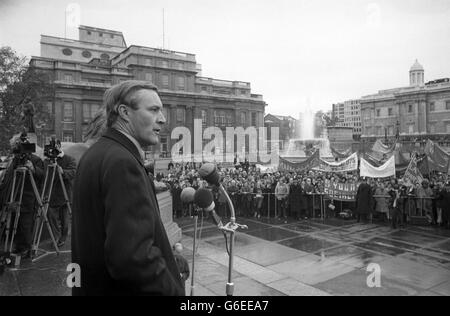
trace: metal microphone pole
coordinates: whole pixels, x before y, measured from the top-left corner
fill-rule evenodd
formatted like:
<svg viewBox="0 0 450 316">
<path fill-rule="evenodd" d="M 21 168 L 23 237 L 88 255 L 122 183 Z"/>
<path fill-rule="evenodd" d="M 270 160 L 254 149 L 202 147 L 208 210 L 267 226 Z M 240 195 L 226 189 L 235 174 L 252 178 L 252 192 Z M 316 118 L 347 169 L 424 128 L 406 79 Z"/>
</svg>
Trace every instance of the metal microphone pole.
<svg viewBox="0 0 450 316">
<path fill-rule="evenodd" d="M 193 249 L 192 264 L 191 283 L 191 289 L 190 296 L 194 296 L 194 290 L 195 286 L 194 284 L 195 264 L 195 258 L 196 246 L 196 242 L 198 226 L 198 209 L 194 206 L 193 205 L 194 209 L 194 230 Z"/>
<path fill-rule="evenodd" d="M 228 281 L 226 285 L 226 296 L 233 296 L 234 288 L 234 284 L 232 278 L 234 252 L 235 232 L 238 227 L 245 228 L 249 228 L 245 225 L 236 224 L 235 212 L 234 207 L 230 198 L 224 187 L 220 183 L 219 190 L 225 197 L 227 201 L 230 208 L 231 217 L 230 218 L 230 223 L 226 224 L 222 229 L 224 231 L 230 233 L 230 247 L 229 262 Z"/>
</svg>

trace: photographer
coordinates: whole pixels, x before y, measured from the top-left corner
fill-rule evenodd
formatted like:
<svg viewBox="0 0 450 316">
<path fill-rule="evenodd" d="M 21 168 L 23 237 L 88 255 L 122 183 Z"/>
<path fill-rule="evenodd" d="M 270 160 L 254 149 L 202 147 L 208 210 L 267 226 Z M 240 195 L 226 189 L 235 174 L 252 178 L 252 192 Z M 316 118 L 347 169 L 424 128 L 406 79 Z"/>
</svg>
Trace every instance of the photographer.
<svg viewBox="0 0 450 316">
<path fill-rule="evenodd" d="M 28 173 L 26 174 L 23 190 L 22 201 L 20 211 L 20 215 L 16 237 L 15 236 L 16 246 L 15 253 L 20 254 L 24 257 L 28 257 L 30 255 L 30 251 L 32 240 L 32 234 L 34 217 L 37 206 L 36 196 Z M 44 176 L 44 165 L 41 159 L 32 153 L 22 153 L 17 151 L 21 143 L 25 141 L 25 135 L 17 135 L 12 138 L 10 142 L 14 156 L 10 167 L 10 171 L 14 170 L 20 167 L 24 167 L 31 171 L 32 174 L 38 188 L 39 188 Z M 21 182 L 21 176 L 20 172 L 16 181 L 16 185 Z M 14 200 L 19 202 L 19 193 Z M 11 176 L 11 184 L 13 172 L 10 172 Z"/>
<path fill-rule="evenodd" d="M 58 174 L 55 173 L 55 176 L 49 204 L 48 217 L 49 222 L 56 239 L 58 239 L 58 247 L 62 247 L 64 245 L 68 235 L 70 222 L 70 217 L 62 186 Z M 71 183 L 74 178 L 76 171 L 76 162 L 74 158 L 64 153 L 61 149 L 61 144 L 58 139 L 56 142 L 52 141 L 45 151 L 45 168 L 47 169 L 49 164 L 54 160 L 56 162 L 62 176 L 68 198 L 71 199 Z"/>
</svg>

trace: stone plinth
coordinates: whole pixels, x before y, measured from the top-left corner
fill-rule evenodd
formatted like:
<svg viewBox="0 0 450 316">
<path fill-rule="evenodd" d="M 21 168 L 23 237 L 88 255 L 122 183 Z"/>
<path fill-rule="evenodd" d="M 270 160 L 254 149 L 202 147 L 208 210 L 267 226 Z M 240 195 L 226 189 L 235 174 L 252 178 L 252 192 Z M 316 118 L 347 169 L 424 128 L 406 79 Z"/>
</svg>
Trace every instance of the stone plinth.
<svg viewBox="0 0 450 316">
<path fill-rule="evenodd" d="M 167 192 L 162 192 L 157 194 L 158 203 L 159 205 L 161 218 L 164 225 L 171 245 L 172 245 L 181 240 L 182 234 L 181 230 L 177 224 L 173 221 L 172 202 L 172 198 L 170 192 L 166 191 Z"/>
</svg>

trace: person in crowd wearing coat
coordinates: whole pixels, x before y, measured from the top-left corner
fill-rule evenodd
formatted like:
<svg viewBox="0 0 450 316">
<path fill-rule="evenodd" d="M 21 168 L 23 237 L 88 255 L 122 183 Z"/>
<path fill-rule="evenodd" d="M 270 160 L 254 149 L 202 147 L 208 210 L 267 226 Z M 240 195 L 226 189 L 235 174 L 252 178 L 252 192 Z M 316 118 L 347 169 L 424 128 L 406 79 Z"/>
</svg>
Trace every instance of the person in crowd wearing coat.
<svg viewBox="0 0 450 316">
<path fill-rule="evenodd" d="M 389 210 L 387 201 L 389 200 L 387 188 L 386 190 L 384 183 L 380 182 L 376 188 L 374 193 L 375 197 L 375 212 L 376 212 L 381 215 L 381 218 L 383 222 L 389 218 Z"/>
<path fill-rule="evenodd" d="M 303 194 L 303 190 L 299 183 L 297 178 L 296 177 L 293 181 L 292 185 L 290 187 L 289 202 L 291 209 L 292 217 L 297 218 L 295 219 L 300 219 L 301 205 L 301 195 Z"/>
<path fill-rule="evenodd" d="M 371 186 L 367 182 L 367 178 L 363 177 L 362 181 L 358 187 L 355 199 L 356 200 L 355 205 L 355 213 L 357 217 L 357 221 L 360 222 L 361 218 L 365 219 L 372 214 L 373 210 L 373 197 L 372 190 Z"/>
</svg>

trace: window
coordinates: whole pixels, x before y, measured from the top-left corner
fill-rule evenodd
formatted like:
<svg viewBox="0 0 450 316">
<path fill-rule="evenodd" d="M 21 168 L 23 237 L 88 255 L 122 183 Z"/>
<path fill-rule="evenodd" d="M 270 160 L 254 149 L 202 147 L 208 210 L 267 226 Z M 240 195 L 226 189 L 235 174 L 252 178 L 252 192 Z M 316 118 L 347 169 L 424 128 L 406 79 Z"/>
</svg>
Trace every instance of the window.
<svg viewBox="0 0 450 316">
<path fill-rule="evenodd" d="M 63 54 L 67 56 L 71 56 L 72 54 L 72 50 L 68 48 L 64 48 L 62 51 Z"/>
<path fill-rule="evenodd" d="M 185 109 L 183 108 L 177 108 L 177 122 L 182 123 L 186 122 L 185 121 Z"/>
<path fill-rule="evenodd" d="M 450 133 L 450 123 L 447 123 L 446 128 L 446 133 Z"/>
<path fill-rule="evenodd" d="M 100 105 L 96 104 L 83 104 L 83 122 L 86 123 L 90 122 L 95 116 L 95 115 L 98 111 L 100 109 Z"/>
<path fill-rule="evenodd" d="M 436 133 L 436 124 L 434 123 L 432 123 L 429 125 L 430 129 L 430 133 Z"/>
<path fill-rule="evenodd" d="M 185 78 L 182 76 L 178 76 L 177 79 L 177 89 L 180 90 L 185 90 Z"/>
<path fill-rule="evenodd" d="M 54 113 L 53 110 L 53 103 L 51 101 L 47 101 L 49 102 L 46 102 L 45 106 L 45 110 L 48 114 L 52 115 Z"/>
<path fill-rule="evenodd" d="M 100 58 L 103 60 L 109 60 L 110 56 L 108 54 L 104 53 L 100 55 Z"/>
<path fill-rule="evenodd" d="M 394 135 L 394 126 L 389 126 L 388 129 L 388 135 Z"/>
<path fill-rule="evenodd" d="M 376 135 L 382 135 L 382 128 L 379 126 L 377 126 L 376 129 Z"/>
<path fill-rule="evenodd" d="M 214 111 L 214 124 L 217 125 L 224 125 L 226 124 L 226 120 L 224 111 L 216 111 L 218 110 Z"/>
<path fill-rule="evenodd" d="M 430 112 L 434 112 L 435 110 L 435 103 L 434 102 L 430 102 L 430 106 L 429 104 L 430 108 Z"/>
<path fill-rule="evenodd" d="M 409 104 L 408 107 L 408 113 L 412 113 L 413 112 L 413 108 L 412 104 Z"/>
<path fill-rule="evenodd" d="M 64 74 L 64 81 L 68 82 L 72 82 L 73 80 L 73 76 L 70 74 Z"/>
<path fill-rule="evenodd" d="M 163 107 L 162 111 L 164 116 L 166 120 L 166 124 L 169 124 L 169 111 L 168 107 L 164 106 Z"/>
<path fill-rule="evenodd" d="M 388 116 L 392 116 L 393 114 L 393 109 L 392 108 L 388 108 Z"/>
<path fill-rule="evenodd" d="M 414 124 L 410 124 L 406 125 L 408 126 L 408 133 L 410 134 L 414 133 Z"/>
<path fill-rule="evenodd" d="M 247 91 L 245 90 L 240 90 L 241 95 L 247 95 Z"/>
<path fill-rule="evenodd" d="M 168 151 L 168 146 L 167 137 L 163 136 L 161 136 L 160 139 L 160 149 L 161 153 L 167 153 Z"/>
<path fill-rule="evenodd" d="M 146 73 L 145 74 L 145 80 L 148 81 L 152 82 L 153 81 L 152 77 L 152 73 L 148 72 Z"/>
<path fill-rule="evenodd" d="M 232 115 L 233 113 L 229 111 L 226 114 L 227 126 L 228 126 L 232 127 L 233 125 L 233 120 L 232 116 L 234 115 Z"/>
<path fill-rule="evenodd" d="M 207 111 L 205 110 L 201 110 L 202 125 L 205 127 L 207 124 Z"/>
<path fill-rule="evenodd" d="M 379 117 L 380 117 L 380 113 L 381 113 L 380 109 L 377 109 L 376 112 L 376 116 Z"/>
<path fill-rule="evenodd" d="M 150 66 L 151 66 L 151 59 L 150 58 L 146 58 L 145 61 L 145 65 Z"/>
<path fill-rule="evenodd" d="M 164 73 L 161 77 L 161 83 L 163 88 L 169 88 L 169 75 L 165 74 Z"/>
<path fill-rule="evenodd" d="M 90 58 L 92 55 L 89 51 L 85 50 L 82 52 L 82 56 L 86 58 Z"/>
<path fill-rule="evenodd" d="M 160 62 L 160 66 L 166 68 L 170 67 L 169 66 L 169 64 L 167 60 L 161 60 Z"/>
<path fill-rule="evenodd" d="M 446 110 L 450 110 L 450 101 L 446 101 Z"/>
<path fill-rule="evenodd" d="M 66 122 L 73 122 L 73 103 L 71 102 L 64 102 L 63 120 Z"/>
<path fill-rule="evenodd" d="M 201 86 L 201 91 L 203 92 L 207 92 L 207 86 Z"/>
<path fill-rule="evenodd" d="M 243 112 L 241 114 L 241 125 L 244 127 L 246 124 L 246 114 L 247 113 Z"/>
<path fill-rule="evenodd" d="M 99 33 L 99 36 L 102 37 L 103 37 L 103 33 Z"/>
<path fill-rule="evenodd" d="M 73 132 L 65 131 L 63 133 L 63 142 L 73 142 Z"/>
<path fill-rule="evenodd" d="M 257 126 L 257 117 L 256 113 L 251 113 L 251 125 L 253 126 Z"/>
<path fill-rule="evenodd" d="M 181 62 L 176 62 L 176 68 L 180 70 L 184 70 L 183 69 L 184 64 Z"/>
<path fill-rule="evenodd" d="M 90 35 L 91 35 L 91 31 L 87 31 L 87 34 Z"/>
<path fill-rule="evenodd" d="M 111 33 L 110 36 L 113 40 L 114 36 L 113 33 L 112 35 Z"/>
</svg>

